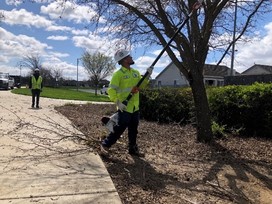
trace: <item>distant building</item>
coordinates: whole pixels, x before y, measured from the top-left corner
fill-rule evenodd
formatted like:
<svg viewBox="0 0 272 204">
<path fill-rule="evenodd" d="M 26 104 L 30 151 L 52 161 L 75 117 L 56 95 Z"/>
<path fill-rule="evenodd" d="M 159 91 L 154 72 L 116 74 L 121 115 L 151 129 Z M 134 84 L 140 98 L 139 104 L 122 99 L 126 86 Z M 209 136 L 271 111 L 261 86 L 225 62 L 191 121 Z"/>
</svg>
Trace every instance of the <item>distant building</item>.
<svg viewBox="0 0 272 204">
<path fill-rule="evenodd" d="M 268 65 L 265 65 L 255 64 L 240 74 L 243 75 L 259 75 L 268 74 L 272 74 L 272 66 Z"/>
<path fill-rule="evenodd" d="M 232 76 L 226 76 L 225 79 L 225 85 L 250 85 L 256 82 L 263 83 L 271 83 L 272 81 L 272 66 L 268 65 L 265 65 L 255 64 L 243 72 L 239 76 L 235 76 L 231 77 Z"/>
<path fill-rule="evenodd" d="M 157 87 L 176 87 L 189 86 L 189 83 L 186 78 L 174 64 L 172 61 L 155 79 L 154 86 Z M 224 84 L 224 76 L 230 75 L 230 73 L 231 69 L 227 67 L 227 66 L 206 64 L 205 66 L 204 64 L 204 82 L 206 85 L 215 86 L 223 86 Z M 234 75 L 239 75 L 239 73 L 235 71 L 234 70 Z"/>
<path fill-rule="evenodd" d="M 166 68 L 162 70 L 162 72 L 158 75 L 157 76 L 154 81 L 155 81 L 154 84 L 155 87 L 164 87 L 166 86 L 171 87 L 175 87 L 188 86 L 189 84 L 185 77 L 174 64 L 175 63 L 170 63 Z"/>
</svg>

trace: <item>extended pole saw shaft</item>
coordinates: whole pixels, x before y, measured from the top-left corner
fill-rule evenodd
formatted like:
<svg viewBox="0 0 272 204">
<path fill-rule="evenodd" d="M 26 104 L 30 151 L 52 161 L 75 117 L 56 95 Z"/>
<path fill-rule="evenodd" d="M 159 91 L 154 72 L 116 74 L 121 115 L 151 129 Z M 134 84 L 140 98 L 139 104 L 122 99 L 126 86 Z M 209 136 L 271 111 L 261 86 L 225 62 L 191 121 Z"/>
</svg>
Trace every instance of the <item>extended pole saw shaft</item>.
<svg viewBox="0 0 272 204">
<path fill-rule="evenodd" d="M 178 29 L 174 34 L 167 44 L 165 46 L 158 56 L 156 58 L 153 63 L 152 63 L 150 67 L 154 67 L 155 65 L 161 57 L 166 50 L 170 45 L 174 39 L 185 25 L 188 21 L 192 15 L 194 11 L 199 9 L 201 7 L 203 0 L 198 0 L 193 6 L 193 8 L 189 15 L 187 17 Z M 147 76 L 148 76 L 148 72 L 146 72 L 142 78 L 139 81 L 136 86 L 137 87 L 139 87 Z M 125 101 L 123 101 L 123 102 L 126 106 L 129 100 L 130 100 L 133 95 L 132 91 L 127 97 Z"/>
</svg>

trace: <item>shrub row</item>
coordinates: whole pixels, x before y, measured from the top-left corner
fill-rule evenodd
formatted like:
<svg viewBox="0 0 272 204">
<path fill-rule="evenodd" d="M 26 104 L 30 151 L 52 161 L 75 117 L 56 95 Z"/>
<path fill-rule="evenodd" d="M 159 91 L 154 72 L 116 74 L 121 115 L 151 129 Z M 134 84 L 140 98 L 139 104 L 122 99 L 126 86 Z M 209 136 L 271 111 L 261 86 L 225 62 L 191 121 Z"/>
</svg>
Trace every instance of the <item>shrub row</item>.
<svg viewBox="0 0 272 204">
<path fill-rule="evenodd" d="M 272 84 L 263 84 L 257 83 L 249 86 L 229 86 L 209 88 L 207 90 L 209 104 L 213 121 L 226 128 L 226 130 L 234 130 L 239 131 L 240 134 L 254 136 L 272 136 Z M 168 88 L 164 89 L 148 89 L 143 91 L 141 95 L 141 115 L 143 119 L 167 123 L 173 122 L 181 124 L 191 123 L 194 116 L 194 107 L 192 94 L 190 88 L 185 88 L 175 89 Z"/>
<path fill-rule="evenodd" d="M 260 136 L 271 136 L 272 134 L 272 84 L 263 84 L 258 83 L 248 86 L 233 86 L 219 87 L 211 90 L 208 96 L 212 116 L 214 120 L 218 123 L 222 125 L 226 125 L 226 129 L 233 129 L 240 130 L 243 135 Z"/>
<path fill-rule="evenodd" d="M 163 89 L 148 89 L 144 90 L 140 96 L 141 106 L 141 116 L 146 120 L 155 121 L 165 123 L 175 122 L 179 123 L 184 124 L 189 122 L 191 118 L 191 113 L 193 105 L 191 90 L 189 88 L 177 89 L 165 88 Z"/>
</svg>

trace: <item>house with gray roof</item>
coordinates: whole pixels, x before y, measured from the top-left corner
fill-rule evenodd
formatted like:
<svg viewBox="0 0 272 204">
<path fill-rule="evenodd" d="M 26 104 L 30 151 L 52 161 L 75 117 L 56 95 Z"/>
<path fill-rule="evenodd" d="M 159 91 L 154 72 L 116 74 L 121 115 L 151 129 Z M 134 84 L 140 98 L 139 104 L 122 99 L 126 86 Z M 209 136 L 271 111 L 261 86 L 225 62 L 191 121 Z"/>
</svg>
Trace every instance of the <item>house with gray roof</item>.
<svg viewBox="0 0 272 204">
<path fill-rule="evenodd" d="M 255 64 L 240 74 L 243 75 L 259 75 L 268 74 L 272 74 L 272 66 L 268 65 Z"/>
<path fill-rule="evenodd" d="M 166 68 L 162 70 L 162 71 L 155 79 L 154 86 L 157 87 L 178 87 L 189 86 L 189 83 L 186 78 L 174 64 L 172 61 Z M 230 70 L 231 69 L 226 66 L 220 65 L 205 64 L 204 67 L 204 82 L 206 85 L 215 86 L 223 86 L 224 84 L 224 76 L 230 75 Z M 235 71 L 234 70 L 234 75 L 239 75 L 239 73 Z"/>
<path fill-rule="evenodd" d="M 225 79 L 225 85 L 250 85 L 256 83 L 254 82 L 265 83 L 272 83 L 272 66 L 268 65 L 255 64 L 243 72 L 238 76 L 226 76 Z"/>
</svg>

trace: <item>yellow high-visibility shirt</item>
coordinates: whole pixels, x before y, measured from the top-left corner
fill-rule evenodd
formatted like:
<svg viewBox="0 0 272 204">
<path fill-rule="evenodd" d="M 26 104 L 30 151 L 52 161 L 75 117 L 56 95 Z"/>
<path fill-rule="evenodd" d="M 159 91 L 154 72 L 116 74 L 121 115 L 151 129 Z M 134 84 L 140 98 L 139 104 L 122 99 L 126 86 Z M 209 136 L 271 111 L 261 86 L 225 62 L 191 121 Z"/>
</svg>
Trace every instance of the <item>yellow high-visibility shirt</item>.
<svg viewBox="0 0 272 204">
<path fill-rule="evenodd" d="M 33 75 L 32 77 L 32 89 L 40 89 L 41 90 L 42 78 L 40 75 L 36 81 L 36 79 Z"/>
<path fill-rule="evenodd" d="M 130 93 L 133 87 L 135 87 L 139 81 L 142 77 L 139 72 L 138 70 L 132 69 L 133 68 L 128 69 L 124 67 L 121 67 L 120 69 L 113 74 L 108 90 L 108 93 L 110 100 L 116 103 L 118 99 L 121 102 L 125 101 L 127 97 Z M 135 94 L 134 94 L 128 102 L 126 111 L 132 113 L 139 110 L 139 92 Z M 139 88 L 145 88 L 147 85 L 149 81 L 145 79 Z"/>
</svg>

